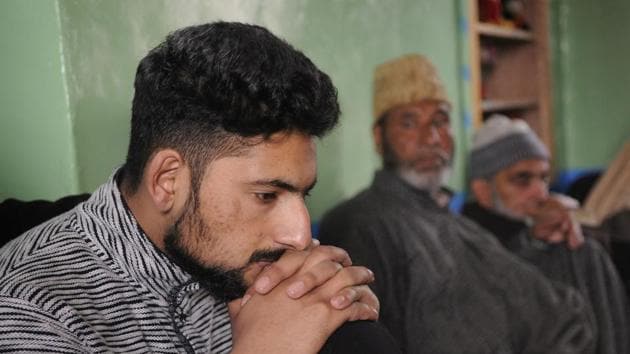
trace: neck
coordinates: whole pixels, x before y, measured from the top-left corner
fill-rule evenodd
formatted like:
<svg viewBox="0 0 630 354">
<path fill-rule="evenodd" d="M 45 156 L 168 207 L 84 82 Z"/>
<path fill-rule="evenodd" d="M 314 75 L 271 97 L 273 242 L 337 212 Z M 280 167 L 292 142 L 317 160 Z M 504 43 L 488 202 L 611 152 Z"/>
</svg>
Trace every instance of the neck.
<svg viewBox="0 0 630 354">
<path fill-rule="evenodd" d="M 128 184 L 123 180 L 120 184 L 121 195 L 123 199 L 141 228 L 152 243 L 159 249 L 164 251 L 165 247 L 164 240 L 164 236 L 169 226 L 164 216 L 154 207 L 149 194 L 143 187 L 142 183 L 135 191 L 131 191 Z"/>
</svg>

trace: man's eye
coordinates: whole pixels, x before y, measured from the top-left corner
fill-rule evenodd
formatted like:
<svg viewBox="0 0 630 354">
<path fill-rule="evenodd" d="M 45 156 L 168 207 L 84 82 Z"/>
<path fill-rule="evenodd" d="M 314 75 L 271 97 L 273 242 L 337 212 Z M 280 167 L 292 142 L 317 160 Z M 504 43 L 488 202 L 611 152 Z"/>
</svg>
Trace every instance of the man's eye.
<svg viewBox="0 0 630 354">
<path fill-rule="evenodd" d="M 416 120 L 414 118 L 408 117 L 406 117 L 401 120 L 401 126 L 406 129 L 413 128 L 415 128 L 416 124 Z"/>
<path fill-rule="evenodd" d="M 530 181 L 530 179 L 526 177 L 518 177 L 520 178 L 516 178 L 514 181 L 515 184 L 521 187 L 526 187 L 529 185 Z"/>
<path fill-rule="evenodd" d="M 518 174 L 512 178 L 511 181 L 513 184 L 519 187 L 528 187 L 531 182 L 533 178 L 534 177 L 529 174 Z"/>
<path fill-rule="evenodd" d="M 277 194 L 273 192 L 269 192 L 265 193 L 255 193 L 256 197 L 262 202 L 265 203 L 269 203 L 273 201 L 277 198 Z"/>
<path fill-rule="evenodd" d="M 436 118 L 435 118 L 432 123 L 436 128 L 446 128 L 450 126 L 450 121 L 448 117 L 449 116 L 440 116 Z"/>
</svg>

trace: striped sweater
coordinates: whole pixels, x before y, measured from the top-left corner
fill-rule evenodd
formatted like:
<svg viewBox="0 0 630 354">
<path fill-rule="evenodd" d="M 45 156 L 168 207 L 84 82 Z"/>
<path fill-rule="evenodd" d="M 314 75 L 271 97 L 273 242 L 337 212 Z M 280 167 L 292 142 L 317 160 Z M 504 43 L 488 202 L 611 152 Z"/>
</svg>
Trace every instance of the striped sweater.
<svg viewBox="0 0 630 354">
<path fill-rule="evenodd" d="M 113 175 L 109 181 L 98 189 L 89 200 L 69 211 L 28 231 L 0 250 L 0 352 L 37 352 L 74 353 L 92 352 L 157 353 L 225 353 L 231 350 L 231 328 L 226 305 L 216 301 L 185 272 L 171 261 L 150 242 L 123 201 Z"/>
</svg>

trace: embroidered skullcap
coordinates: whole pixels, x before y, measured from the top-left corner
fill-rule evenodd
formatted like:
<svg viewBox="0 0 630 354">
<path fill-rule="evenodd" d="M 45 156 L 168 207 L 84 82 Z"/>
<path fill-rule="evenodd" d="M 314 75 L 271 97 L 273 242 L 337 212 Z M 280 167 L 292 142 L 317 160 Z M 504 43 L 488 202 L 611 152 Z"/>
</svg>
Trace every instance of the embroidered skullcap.
<svg viewBox="0 0 630 354">
<path fill-rule="evenodd" d="M 373 112 L 375 121 L 381 118 L 384 113 L 397 106 L 427 99 L 449 102 L 443 85 L 434 66 L 426 57 L 418 54 L 409 54 L 386 62 L 376 67 L 374 74 L 373 93 Z"/>
</svg>

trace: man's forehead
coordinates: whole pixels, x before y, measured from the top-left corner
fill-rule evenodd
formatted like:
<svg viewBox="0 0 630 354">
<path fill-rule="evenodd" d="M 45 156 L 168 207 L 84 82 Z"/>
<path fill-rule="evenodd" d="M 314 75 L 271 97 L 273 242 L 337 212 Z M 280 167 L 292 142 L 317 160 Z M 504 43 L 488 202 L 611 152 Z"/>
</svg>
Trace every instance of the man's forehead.
<svg viewBox="0 0 630 354">
<path fill-rule="evenodd" d="M 246 157 L 251 156 L 262 150 L 285 142 L 293 136 L 296 135 L 303 137 L 303 140 L 310 144 L 315 148 L 315 138 L 307 134 L 289 131 L 281 131 L 268 135 L 259 135 L 248 137 L 241 137 L 239 136 L 234 138 L 233 149 L 230 151 L 232 152 L 219 157 Z"/>
<path fill-rule="evenodd" d="M 425 100 L 420 100 L 404 105 L 396 107 L 399 111 L 418 111 L 425 110 L 429 108 L 433 108 L 437 111 L 440 111 L 448 114 L 451 110 L 451 106 L 449 102 L 439 100 L 427 99 L 423 99 Z"/>
<path fill-rule="evenodd" d="M 258 173 L 264 173 L 264 176 L 259 176 L 261 180 L 283 180 L 282 175 L 275 175 L 280 171 L 292 171 L 300 175 L 309 174 L 316 174 L 317 167 L 315 138 L 307 134 L 282 132 L 267 136 L 258 136 L 242 139 L 237 153 L 227 154 L 216 158 L 208 164 L 208 169 L 237 166 L 248 171 L 254 170 Z"/>
<path fill-rule="evenodd" d="M 513 164 L 506 169 L 506 171 L 512 174 L 523 173 L 547 173 L 550 169 L 550 165 L 548 161 L 543 159 L 529 159 L 525 160 L 521 160 Z"/>
</svg>

